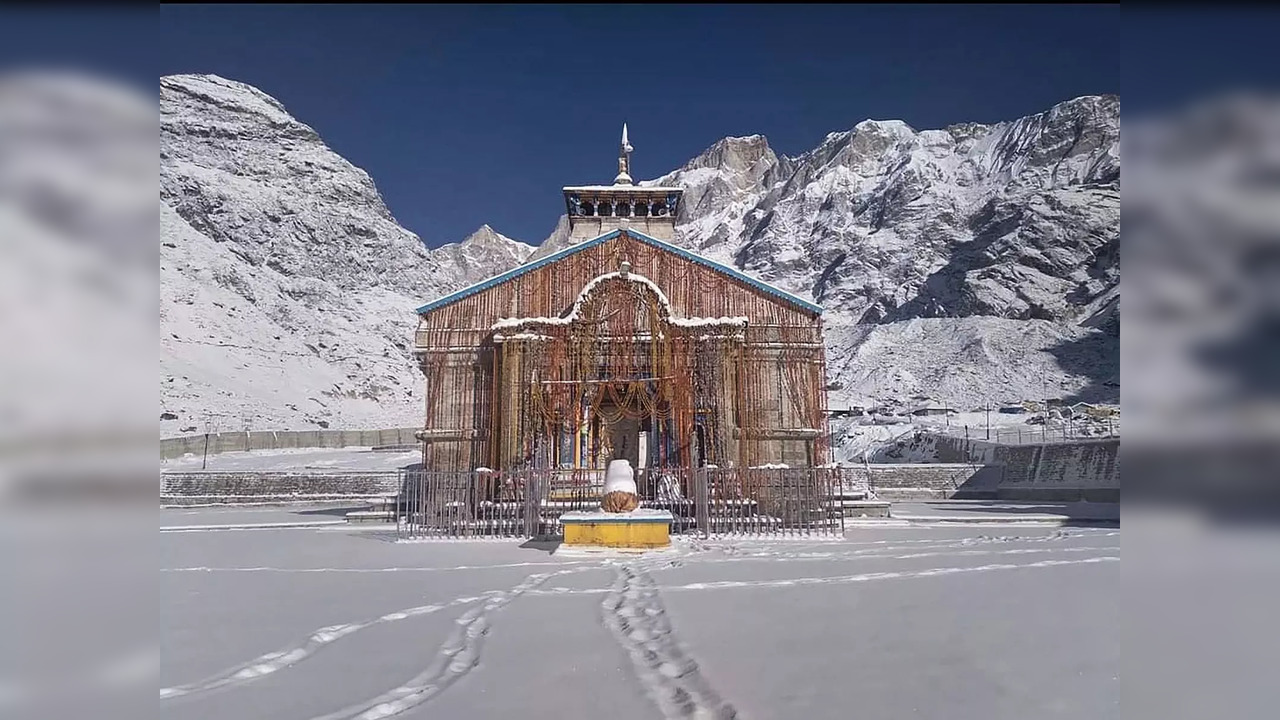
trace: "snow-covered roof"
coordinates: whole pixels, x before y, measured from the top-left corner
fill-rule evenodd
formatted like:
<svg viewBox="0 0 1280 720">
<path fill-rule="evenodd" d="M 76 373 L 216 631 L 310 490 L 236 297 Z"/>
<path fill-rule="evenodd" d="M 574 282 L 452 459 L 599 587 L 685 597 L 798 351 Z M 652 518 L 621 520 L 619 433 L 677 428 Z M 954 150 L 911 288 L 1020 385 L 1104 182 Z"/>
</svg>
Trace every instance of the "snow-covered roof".
<svg viewBox="0 0 1280 720">
<path fill-rule="evenodd" d="M 578 320 L 579 314 L 595 288 L 609 280 L 622 280 L 643 285 L 656 295 L 668 323 L 678 327 L 693 328 L 723 326 L 735 326 L 740 328 L 747 325 L 749 318 L 742 316 L 713 318 L 703 317 L 682 318 L 672 316 L 672 309 L 670 301 L 658 285 L 648 278 L 634 273 L 613 272 L 598 276 L 590 281 L 579 294 L 569 313 L 562 317 L 535 317 L 501 318 L 490 327 L 494 331 L 518 328 L 531 323 L 566 326 Z"/>
<path fill-rule="evenodd" d="M 647 244 L 676 254 L 695 263 L 732 277 L 765 293 L 815 314 L 821 314 L 824 310 L 819 306 L 773 286 L 744 274 L 733 268 L 711 260 L 633 229 L 616 229 L 520 266 L 423 305 L 415 310 L 419 315 L 453 303 L 512 279 L 618 237 L 624 232 L 630 237 Z"/>
<path fill-rule="evenodd" d="M 602 192 L 611 191 L 634 192 L 651 192 L 655 194 L 661 193 L 682 192 L 682 188 L 675 187 L 653 186 L 644 187 L 633 185 L 598 185 L 594 186 L 571 186 L 562 188 L 562 192 Z"/>
</svg>

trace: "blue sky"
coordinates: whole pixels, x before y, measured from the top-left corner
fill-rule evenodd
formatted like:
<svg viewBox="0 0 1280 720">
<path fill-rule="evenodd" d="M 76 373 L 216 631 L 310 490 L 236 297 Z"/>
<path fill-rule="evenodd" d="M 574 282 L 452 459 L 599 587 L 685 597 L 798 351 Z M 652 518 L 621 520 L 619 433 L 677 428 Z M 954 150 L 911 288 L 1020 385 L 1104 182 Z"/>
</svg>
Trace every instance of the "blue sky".
<svg viewBox="0 0 1280 720">
<path fill-rule="evenodd" d="M 1278 66 L 1267 29 L 1273 22 L 1244 10 L 1124 9 L 1114 6 L 376 6 L 177 6 L 117 12 L 78 10 L 79 27 L 70 28 L 70 11 L 52 15 L 28 11 L 25 26 L 8 10 L 0 59 L 88 64 L 152 85 L 160 74 L 203 71 L 251 83 L 281 100 L 293 115 L 316 128 L 331 147 L 371 174 L 396 218 L 432 246 L 461 239 L 483 223 L 527 242 L 541 242 L 561 213 L 560 186 L 612 180 L 620 123 L 631 126 L 634 175 L 648 179 L 676 168 L 725 135 L 765 134 L 778 153 L 797 154 L 866 118 L 903 120 L 921 130 L 965 121 L 994 122 L 1033 113 L 1080 94 L 1120 93 L 1127 114 L 1197 96 L 1232 80 L 1252 86 L 1275 80 Z"/>
<path fill-rule="evenodd" d="M 725 135 L 766 134 L 776 151 L 795 155 L 866 118 L 899 118 L 924 129 L 961 121 L 998 121 L 1041 110 L 1070 96 L 1118 90 L 1099 57 L 1113 53 L 1109 36 L 1087 31 L 1116 14 L 1114 8 L 1085 8 L 1048 13 L 1006 8 L 975 9 L 808 6 L 654 6 L 286 7 L 166 7 L 161 11 L 167 72 L 212 72 L 251 83 L 281 100 L 293 115 L 317 128 L 328 144 L 371 174 L 396 218 L 432 245 L 461 239 L 483 223 L 527 242 L 538 243 L 550 232 L 561 210 L 561 186 L 612 181 L 621 122 L 631 127 L 634 175 L 649 179 L 676 168 Z M 1075 66 L 1090 57 L 1090 71 Z"/>
</svg>

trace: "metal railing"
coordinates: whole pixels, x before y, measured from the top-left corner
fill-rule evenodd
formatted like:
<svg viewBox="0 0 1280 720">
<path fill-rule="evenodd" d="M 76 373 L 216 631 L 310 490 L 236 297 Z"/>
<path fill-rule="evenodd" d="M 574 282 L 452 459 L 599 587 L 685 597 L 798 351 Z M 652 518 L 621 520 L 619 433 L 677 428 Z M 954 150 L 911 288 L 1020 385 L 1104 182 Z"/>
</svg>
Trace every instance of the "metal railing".
<svg viewBox="0 0 1280 720">
<path fill-rule="evenodd" d="M 1119 438 L 1119 420 L 1109 418 L 1102 421 L 1077 421 L 1070 419 L 1052 421 L 1048 424 L 1028 424 L 1016 426 L 989 427 L 981 425 L 930 426 L 927 430 L 933 433 L 953 437 L 1004 444 L 1039 444 L 1111 439 Z M 914 428 L 906 434 L 917 432 Z"/>
<path fill-rule="evenodd" d="M 534 522 L 538 515 L 528 507 L 535 497 L 521 481 L 528 479 L 497 474 L 466 472 L 409 472 L 404 473 L 398 505 L 397 535 L 402 538 L 489 536 L 530 537 L 539 534 Z"/>
<path fill-rule="evenodd" d="M 643 507 L 667 510 L 673 515 L 673 534 L 791 535 L 836 534 L 843 532 L 841 489 L 851 482 L 842 468 L 794 468 L 713 469 L 662 468 L 637 470 L 636 480 Z M 404 539 L 481 536 L 518 537 L 547 537 L 561 534 L 559 518 L 566 511 L 599 509 L 603 493 L 604 470 L 539 469 L 510 472 L 405 472 L 398 504 L 398 536 Z"/>
<path fill-rule="evenodd" d="M 702 471 L 705 481 L 700 488 L 701 510 L 699 527 L 706 534 L 758 535 L 805 535 L 843 532 L 843 511 L 837 493 L 844 483 L 841 468 L 752 468 L 748 469 L 719 469 Z"/>
<path fill-rule="evenodd" d="M 1059 425 L 1027 425 L 1026 427 L 991 429 L 991 441 L 1000 444 L 1039 444 L 1069 442 L 1088 440 L 1114 439 L 1119 437 L 1119 425 L 1113 422 L 1104 426 L 1100 424 L 1066 423 Z M 973 439 L 984 439 L 984 434 L 973 434 Z"/>
</svg>

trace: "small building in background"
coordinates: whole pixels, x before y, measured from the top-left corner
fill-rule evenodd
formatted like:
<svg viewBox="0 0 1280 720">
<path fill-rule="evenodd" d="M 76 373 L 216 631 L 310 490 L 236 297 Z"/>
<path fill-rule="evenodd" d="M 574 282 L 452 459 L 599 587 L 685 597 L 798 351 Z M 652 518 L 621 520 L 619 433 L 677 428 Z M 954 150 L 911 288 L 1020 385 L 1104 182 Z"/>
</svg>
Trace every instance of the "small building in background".
<svg viewBox="0 0 1280 720">
<path fill-rule="evenodd" d="M 847 401 L 831 401 L 829 405 L 828 412 L 829 417 L 834 418 L 861 417 L 867 414 L 866 407 L 863 405 L 851 403 Z"/>
<path fill-rule="evenodd" d="M 911 415 L 920 417 L 925 416 L 944 416 L 958 413 L 956 409 L 948 407 L 944 405 L 935 403 L 925 403 L 915 407 L 908 412 Z"/>
</svg>

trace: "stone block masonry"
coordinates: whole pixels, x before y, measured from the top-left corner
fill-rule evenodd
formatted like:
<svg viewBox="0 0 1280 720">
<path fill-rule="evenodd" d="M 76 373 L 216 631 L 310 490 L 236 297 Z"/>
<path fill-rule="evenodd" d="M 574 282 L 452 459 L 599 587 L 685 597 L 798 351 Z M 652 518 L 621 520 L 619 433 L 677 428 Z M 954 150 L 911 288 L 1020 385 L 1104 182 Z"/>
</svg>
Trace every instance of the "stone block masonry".
<svg viewBox="0 0 1280 720">
<path fill-rule="evenodd" d="M 1000 487 L 1000 497 L 1015 500 L 1119 502 L 1119 440 L 1107 441 L 1040 445 L 1029 448 L 1034 454 L 1019 453 L 1017 465 L 1007 463 L 1006 467 L 1018 467 L 1019 473 L 1007 475 Z M 998 449 L 997 457 L 1003 454 Z M 1015 448 L 1002 448 L 1007 451 Z"/>
<path fill-rule="evenodd" d="M 398 472 L 333 473 L 184 472 L 161 474 L 161 506 L 221 505 L 311 502 L 339 500 L 357 501 L 397 495 L 404 477 Z"/>
<path fill-rule="evenodd" d="M 878 497 L 892 499 L 944 499 L 948 498 L 967 499 L 995 498 L 1002 473 L 1002 468 L 989 465 L 931 463 L 927 464 L 873 464 L 863 467 L 850 468 L 849 472 L 856 483 L 863 483 L 875 491 Z"/>
<path fill-rule="evenodd" d="M 1006 445 L 942 436 L 936 437 L 937 457 L 947 460 L 967 459 L 973 462 L 1002 468 L 1002 477 L 998 484 L 997 498 L 1011 500 L 1071 502 L 1075 501 L 1120 502 L 1120 439 L 1082 440 L 1070 442 L 1029 445 Z"/>
</svg>

